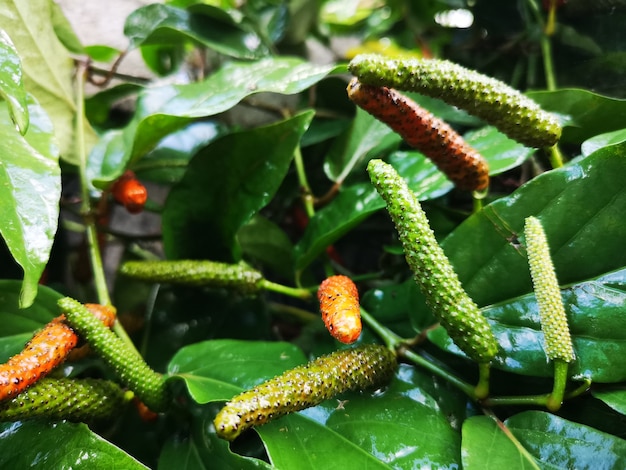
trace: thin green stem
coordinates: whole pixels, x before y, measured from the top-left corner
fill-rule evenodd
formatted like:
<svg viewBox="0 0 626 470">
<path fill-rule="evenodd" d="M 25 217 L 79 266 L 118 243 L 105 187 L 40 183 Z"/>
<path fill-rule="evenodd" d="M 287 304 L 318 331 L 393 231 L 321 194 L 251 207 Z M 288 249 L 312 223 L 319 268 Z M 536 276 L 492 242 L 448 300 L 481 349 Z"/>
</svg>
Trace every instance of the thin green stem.
<svg viewBox="0 0 626 470">
<path fill-rule="evenodd" d="M 80 64 L 78 68 L 76 87 L 77 114 L 76 119 L 76 150 L 78 162 L 78 167 L 81 184 L 81 195 L 82 201 L 80 210 L 85 222 L 87 239 L 94 278 L 94 281 L 99 303 L 105 305 L 110 305 L 111 303 L 103 267 L 97 236 L 97 232 L 91 208 L 89 190 L 88 179 L 86 173 L 86 151 L 84 121 L 84 85 L 86 77 L 86 68 L 84 64 Z"/>
<path fill-rule="evenodd" d="M 400 337 L 377 321 L 371 314 L 361 307 L 360 311 L 363 322 L 378 335 L 389 349 L 396 350 L 404 343 L 404 339 Z"/>
<path fill-rule="evenodd" d="M 559 168 L 563 166 L 563 159 L 560 151 L 558 147 L 559 146 L 555 144 L 555 145 L 546 149 L 549 153 L 549 157 L 552 168 Z"/>
<path fill-rule="evenodd" d="M 111 300 L 107 286 L 97 234 L 96 226 L 91 207 L 89 189 L 89 182 L 86 171 L 87 161 L 87 155 L 85 139 L 84 92 L 84 86 L 86 78 L 86 67 L 84 63 L 80 63 L 77 69 L 76 92 L 76 103 L 77 109 L 75 134 L 79 176 L 80 180 L 82 201 L 80 210 L 85 222 L 87 239 L 95 287 L 99 303 L 103 305 L 111 305 Z M 113 326 L 113 330 L 126 344 L 134 349 L 134 344 L 120 323 L 116 321 Z"/>
<path fill-rule="evenodd" d="M 566 393 L 564 396 L 565 399 L 570 399 L 578 396 L 587 391 L 590 387 L 592 383 L 591 379 L 587 378 L 583 378 L 583 383 L 578 387 L 570 392 Z"/>
<path fill-rule="evenodd" d="M 546 405 L 549 411 L 555 412 L 559 410 L 563 402 L 564 395 L 567 382 L 568 363 L 561 359 L 554 359 L 554 383 L 552 392 L 549 396 Z"/>
<path fill-rule="evenodd" d="M 476 399 L 480 400 L 485 398 L 489 395 L 490 383 L 490 369 L 491 371 L 490 362 L 478 363 L 479 371 L 479 378 L 476 386 L 474 390 L 474 395 Z"/>
<path fill-rule="evenodd" d="M 399 355 L 419 366 L 424 368 L 435 375 L 444 379 L 470 397 L 475 398 L 473 385 L 464 381 L 436 365 L 428 361 L 414 352 L 406 348 L 401 348 L 398 352 Z"/>
<path fill-rule="evenodd" d="M 264 279 L 261 282 L 261 287 L 264 289 L 279 293 L 293 297 L 305 300 L 311 299 L 313 295 L 311 291 L 307 289 L 303 288 L 296 288 L 287 286 Z"/>
<path fill-rule="evenodd" d="M 498 406 L 520 405 L 525 406 L 545 406 L 549 396 L 547 393 L 542 395 L 515 396 L 495 397 L 491 397 L 486 399 L 481 402 L 483 406 L 489 407 Z"/>
<path fill-rule="evenodd" d="M 550 91 L 556 90 L 557 85 L 554 70 L 551 43 L 550 37 L 545 32 L 545 23 L 540 8 L 535 0 L 528 0 L 528 3 L 536 19 L 537 23 L 543 32 L 540 41 L 540 45 L 543 59 L 546 88 Z"/>
<path fill-rule="evenodd" d="M 302 192 L 302 198 L 305 210 L 309 218 L 315 214 L 313 197 L 310 186 L 306 174 L 302 155 L 300 147 L 297 147 L 294 153 L 294 163 L 295 165 L 300 187 Z"/>
</svg>

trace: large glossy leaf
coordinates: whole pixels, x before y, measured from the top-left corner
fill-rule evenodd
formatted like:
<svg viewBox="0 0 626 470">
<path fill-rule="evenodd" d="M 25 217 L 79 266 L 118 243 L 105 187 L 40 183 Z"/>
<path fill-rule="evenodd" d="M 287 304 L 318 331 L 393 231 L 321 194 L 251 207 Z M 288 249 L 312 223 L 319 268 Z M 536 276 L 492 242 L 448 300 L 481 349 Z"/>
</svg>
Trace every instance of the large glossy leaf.
<svg viewBox="0 0 626 470">
<path fill-rule="evenodd" d="M 570 365 L 569 375 L 589 377 L 595 382 L 620 382 L 626 380 L 626 366 L 621 359 L 626 353 L 626 319 L 623 314 L 626 303 L 626 270 L 621 270 L 595 279 L 575 285 L 563 290 L 562 294 L 577 359 Z M 494 361 L 496 367 L 519 374 L 549 377 L 553 375 L 553 365 L 547 362 L 537 303 L 533 293 L 525 296 L 483 309 L 484 315 L 489 319 L 500 346 L 500 352 Z M 441 347 L 454 353 L 461 354 L 441 327 L 428 333 L 429 338 Z"/>
<path fill-rule="evenodd" d="M 0 102 L 0 148 L 2 165 L 0 169 L 0 197 L 3 201 L 0 207 L 0 233 L 14 258 L 24 271 L 24 280 L 20 305 L 27 308 L 35 298 L 38 282 L 49 258 L 58 223 L 61 186 L 58 149 L 52 132 L 52 125 L 46 113 L 30 96 L 27 104 L 30 121 L 28 132 L 23 136 L 17 131 L 7 109 L 7 102 Z"/>
<path fill-rule="evenodd" d="M 462 439 L 462 461 L 464 470 L 498 470 L 506 468 L 521 470 L 536 470 L 540 468 L 534 458 L 525 449 L 521 449 L 499 428 L 493 419 L 483 416 L 475 416 L 463 422 Z"/>
<path fill-rule="evenodd" d="M 9 469 L 40 468 L 96 469 L 115 468 L 133 470 L 148 469 L 132 457 L 90 430 L 85 424 L 77 424 L 65 422 L 53 423 L 44 423 L 37 421 L 6 423 L 0 425 L 0 467 Z"/>
<path fill-rule="evenodd" d="M 373 398 L 368 396 L 350 398 L 347 402 L 332 413 L 327 421 L 326 426 L 370 453 L 393 468 L 400 469 L 413 469 L 418 464 L 423 468 L 456 468 L 460 460 L 460 436 L 450 425 L 446 417 L 435 404 L 429 401 L 425 394 L 425 403 L 419 402 L 401 392 L 386 392 L 380 397 Z"/>
<path fill-rule="evenodd" d="M 526 256 L 516 244 L 516 236 L 522 237 L 524 219 L 532 214 L 540 219 L 546 232 L 558 278 L 561 284 L 570 284 L 583 281 L 614 270 L 626 266 L 626 251 L 621 248 L 626 235 L 626 225 L 618 222 L 626 211 L 626 192 L 622 181 L 626 178 L 626 144 L 602 148 L 589 157 L 545 173 L 531 180 L 509 196 L 498 200 L 466 220 L 444 240 L 442 244 L 469 295 L 481 306 L 509 299 L 532 291 Z"/>
<path fill-rule="evenodd" d="M 17 51 L 10 38 L 5 31 L 0 30 L 0 96 L 7 101 L 10 114 L 13 121 L 19 129 L 21 134 L 25 133 L 28 127 L 29 119 L 27 105 L 27 97 L 22 80 L 22 71 L 21 62 Z"/>
<path fill-rule="evenodd" d="M 313 117 L 313 112 L 305 112 L 290 119 L 265 127 L 228 135 L 212 143 L 193 157 L 184 179 L 172 189 L 166 202 L 163 214 L 163 237 L 168 258 L 200 258 L 229 261 L 239 260 L 240 255 L 235 233 L 269 202 L 283 180 L 301 137 Z"/>
<path fill-rule="evenodd" d="M 539 103 L 544 109 L 564 115 L 565 119 L 563 134 L 560 141 L 570 143 L 581 143 L 592 136 L 623 128 L 626 121 L 626 100 L 608 97 L 582 89 L 562 89 L 564 90 L 533 92 L 528 95 Z"/>
<path fill-rule="evenodd" d="M 233 107 L 246 97 L 256 93 L 267 92 L 286 94 L 293 94 L 301 92 L 321 80 L 334 70 L 334 66 L 319 66 L 294 57 L 275 57 L 252 62 L 232 62 L 226 64 L 203 82 L 184 85 L 172 85 L 158 86 L 146 89 L 140 95 L 134 119 L 123 131 L 120 144 L 125 150 L 121 156 L 111 156 L 112 164 L 101 167 L 96 166 L 90 170 L 94 178 L 104 183 L 112 181 L 121 175 L 129 160 L 132 162 L 148 153 L 168 134 L 180 129 L 192 121 L 223 112 Z M 106 161 L 109 157 L 105 154 L 102 158 Z"/>
<path fill-rule="evenodd" d="M 243 27 L 235 21 L 231 15 L 220 9 L 207 6 L 202 9 L 202 13 L 193 13 L 183 9 L 156 3 L 141 7 L 127 17 L 124 29 L 124 33 L 130 40 L 132 47 L 137 47 L 141 45 L 170 44 L 186 39 L 190 39 L 222 54 L 241 59 L 251 59 L 260 57 L 268 54 L 268 49 L 262 42 L 262 38 L 248 28 Z"/>
<path fill-rule="evenodd" d="M 37 0 L 26 2 L 11 0 L 2 3 L 4 8 L 0 8 L 0 29 L 4 29 L 12 39 L 22 61 L 24 86 L 29 93 L 33 94 L 53 122 L 56 140 L 63 158 L 72 162 L 77 162 L 74 152 L 74 123 L 76 116 L 73 87 L 74 61 L 57 37 L 51 19 L 53 12 L 50 0 Z M 95 135 L 86 121 L 85 123 L 85 139 L 89 148 L 95 141 Z"/>
<path fill-rule="evenodd" d="M 569 421 L 549 413 L 537 411 L 526 411 L 507 419 L 505 423 L 515 436 L 534 457 L 540 462 L 541 468 L 560 469 L 569 469 L 574 468 L 582 470 L 611 469 L 626 468 L 626 441 L 615 436 L 597 430 L 588 426 Z"/>
<path fill-rule="evenodd" d="M 21 309 L 19 304 L 21 283 L 17 281 L 7 280 L 0 280 L 0 316 L 3 327 L 0 338 L 0 362 L 4 362 L 11 356 L 21 351 L 28 340 L 32 337 L 33 333 L 58 315 L 57 301 L 62 295 L 44 286 L 39 286 L 37 296 L 34 302 L 30 307 Z"/>
<path fill-rule="evenodd" d="M 320 468 L 332 470 L 339 470 L 347 468 L 387 469 L 394 468 L 381 461 L 373 455 L 329 428 L 315 421 L 298 414 L 291 414 L 258 429 L 259 433 L 263 439 L 272 464 L 277 468 L 296 468 L 304 470 L 316 470 Z"/>
<path fill-rule="evenodd" d="M 306 361 L 302 351 L 295 346 L 288 343 L 276 342 L 265 343 L 260 341 L 252 342 L 229 340 L 213 340 L 187 346 L 180 349 L 168 364 L 168 374 L 184 381 L 191 396 L 199 405 L 215 401 L 225 401 L 244 389 L 249 388 L 275 376 Z"/>
</svg>

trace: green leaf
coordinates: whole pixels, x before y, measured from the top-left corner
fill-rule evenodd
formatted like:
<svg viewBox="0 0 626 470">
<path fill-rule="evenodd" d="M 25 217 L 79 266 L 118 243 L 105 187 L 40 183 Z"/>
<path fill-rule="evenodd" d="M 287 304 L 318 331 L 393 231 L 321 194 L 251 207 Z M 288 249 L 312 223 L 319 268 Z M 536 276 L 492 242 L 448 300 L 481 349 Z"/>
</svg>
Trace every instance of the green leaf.
<svg viewBox="0 0 626 470">
<path fill-rule="evenodd" d="M 167 5 L 159 4 L 151 4 L 137 9 L 127 17 L 123 32 L 129 39 L 132 47 L 137 47 L 141 45 L 171 44 L 186 39 L 190 39 L 222 54 L 241 59 L 252 59 L 264 56 L 269 52 L 258 35 L 238 25 L 228 14 L 216 8 L 212 9 L 214 14 L 210 16 L 206 14 L 208 10 L 203 9 L 204 14 L 194 13 Z"/>
<path fill-rule="evenodd" d="M 304 112 L 290 119 L 265 127 L 228 135 L 215 141 L 194 156 L 182 181 L 172 189 L 165 204 L 163 215 L 163 238 L 167 255 L 171 259 L 199 258 L 230 262 L 241 259 L 235 233 L 269 202 L 283 180 L 301 137 L 313 117 L 313 112 Z"/>
<path fill-rule="evenodd" d="M 52 25 L 57 36 L 67 50 L 75 54 L 83 54 L 86 52 L 80 40 L 74 31 L 70 23 L 66 17 L 60 5 L 54 1 L 50 1 L 49 3 L 51 10 L 51 19 Z"/>
<path fill-rule="evenodd" d="M 73 86 L 74 74 L 74 60 L 59 40 L 53 26 L 53 13 L 50 0 L 35 0 L 26 2 L 11 0 L 5 2 L 0 10 L 0 28 L 4 29 L 11 38 L 21 58 L 25 89 L 33 95 L 45 110 L 54 126 L 55 137 L 63 159 L 71 163 L 76 163 L 74 126 L 76 117 Z M 95 142 L 96 136 L 85 119 L 85 140 L 88 148 Z"/>
<path fill-rule="evenodd" d="M 215 401 L 226 401 L 238 393 L 282 373 L 307 361 L 302 351 L 292 344 L 280 342 L 251 342 L 232 340 L 213 340 L 182 347 L 171 360 L 168 366 L 168 374 L 184 381 L 191 396 L 197 403 L 203 404 Z"/>
<path fill-rule="evenodd" d="M 183 439 L 178 438 L 170 439 L 164 446 L 159 458 L 159 469 L 167 470 L 171 469 L 186 470 L 208 470 L 218 468 L 222 470 L 236 470 L 267 469 L 274 468 L 265 462 L 257 459 L 243 456 L 236 453 L 231 450 L 228 442 L 218 437 L 215 432 L 212 421 L 216 413 L 215 407 L 206 407 L 201 413 L 194 413 L 191 422 L 191 429 L 188 436 Z"/>
<path fill-rule="evenodd" d="M 463 137 L 467 143 L 480 153 L 489 163 L 489 175 L 497 175 L 520 165 L 534 153 L 535 149 L 526 147 L 509 138 L 490 125 L 467 133 Z"/>
<path fill-rule="evenodd" d="M 226 134 L 227 130 L 219 121 L 205 120 L 194 122 L 180 130 L 170 134 L 159 142 L 157 146 L 144 157 L 136 162 L 131 168 L 142 178 L 161 183 L 178 183 L 183 177 L 190 159 L 201 149 L 222 135 Z"/>
<path fill-rule="evenodd" d="M 536 92 L 528 93 L 528 95 L 546 110 L 564 115 L 564 127 L 561 142 L 568 143 L 581 143 L 592 136 L 623 128 L 623 124 L 626 120 L 626 100 L 608 97 L 585 90 L 579 89 L 564 89 L 564 90 Z"/>
<path fill-rule="evenodd" d="M 93 94 L 85 99 L 85 115 L 94 126 L 106 128 L 107 124 L 111 121 L 111 111 L 115 103 L 123 99 L 137 94 L 143 87 L 137 84 L 131 83 L 122 83 Z M 87 50 L 92 50 L 88 46 Z"/>
<path fill-rule="evenodd" d="M 21 351 L 26 343 L 32 336 L 34 332 L 42 327 L 55 317 L 59 315 L 57 301 L 63 296 L 55 291 L 44 286 L 39 286 L 36 298 L 33 304 L 27 308 L 20 308 L 19 302 L 21 285 L 20 281 L 6 280 L 0 280 L 0 316 L 3 327 L 0 339 L 0 361 L 2 362 Z"/>
<path fill-rule="evenodd" d="M 168 134 L 178 130 L 193 121 L 217 114 L 230 109 L 246 97 L 256 93 L 267 92 L 286 94 L 293 94 L 301 92 L 324 78 L 333 70 L 333 66 L 319 66 L 294 57 L 266 58 L 255 62 L 232 62 L 225 65 L 203 82 L 184 85 L 168 85 L 147 88 L 140 94 L 135 117 L 123 131 L 123 138 L 125 153 L 120 157 L 112 157 L 112 161 L 119 161 L 107 173 L 103 172 L 99 176 L 100 185 L 114 180 L 120 176 L 126 166 L 147 154 Z"/>
<path fill-rule="evenodd" d="M 623 307 L 626 303 L 626 270 L 622 270 L 572 286 L 561 291 L 577 359 L 570 364 L 569 375 L 573 377 L 580 376 L 591 378 L 594 382 L 607 383 L 626 381 L 626 367 L 622 366 L 621 358 L 626 354 L 626 320 L 623 314 Z M 543 345 L 544 341 L 536 299 L 534 293 L 483 309 L 484 315 L 489 319 L 500 346 L 500 352 L 493 362 L 497 368 L 524 375 L 551 377 L 554 373 L 552 363 L 547 362 Z M 450 352 L 461 354 L 442 328 L 429 332 L 429 338 L 436 344 Z"/>
<path fill-rule="evenodd" d="M 535 456 L 543 468 L 593 470 L 601 468 L 626 468 L 626 441 L 610 434 L 605 433 L 584 425 L 569 421 L 549 413 L 537 411 L 526 411 L 513 416 L 504 422 L 515 436 L 531 454 Z"/>
<path fill-rule="evenodd" d="M 416 468 L 416 463 L 422 468 L 455 468 L 460 461 L 460 436 L 450 425 L 446 417 L 439 409 L 435 403 L 421 403 L 401 392 L 386 392 L 380 397 L 361 396 L 350 398 L 332 413 L 325 424 L 329 428 L 394 468 L 405 469 Z M 333 444 L 329 442 L 327 446 L 334 448 Z"/>
<path fill-rule="evenodd" d="M 357 164 L 368 161 L 372 156 L 386 153 L 399 145 L 402 140 L 400 136 L 391 130 L 388 126 L 361 109 L 357 108 L 356 115 L 349 129 L 339 138 L 335 140 L 326 157 L 324 168 L 326 174 L 330 180 L 339 183 L 343 181 Z"/>
<path fill-rule="evenodd" d="M 371 454 L 327 427 L 299 414 L 291 414 L 258 428 L 257 432 L 261 435 L 272 464 L 276 468 L 297 468 L 301 470 L 317 470 L 321 468 L 332 470 L 337 470 L 349 468 L 388 469 L 392 468 L 379 460 Z"/>
<path fill-rule="evenodd" d="M 595 136 L 582 143 L 581 152 L 583 156 L 588 156 L 596 151 L 609 146 L 619 144 L 626 141 L 626 129 L 622 129 L 615 131 L 606 133 Z"/>
<path fill-rule="evenodd" d="M 6 423 L 0 425 L 0 467 L 5 468 L 11 468 L 15 469 L 36 467 L 45 468 L 99 469 L 110 468 L 121 468 L 131 470 L 147 468 L 132 457 L 90 430 L 85 424 L 77 424 L 65 422 L 53 423 L 44 423 L 36 421 L 26 422 Z"/>
<path fill-rule="evenodd" d="M 237 234 L 237 238 L 242 248 L 243 255 L 246 259 L 250 258 L 271 269 L 286 279 L 293 279 L 293 248 L 290 240 L 286 233 L 277 225 L 265 218 L 257 214 L 249 223 L 241 227 Z"/>
<path fill-rule="evenodd" d="M 613 409 L 622 414 L 626 414 L 626 391 L 621 387 L 613 388 L 597 390 L 592 390 L 591 392 L 594 397 L 600 400 Z"/>
<path fill-rule="evenodd" d="M 84 47 L 84 52 L 89 55 L 90 58 L 97 62 L 109 62 L 119 57 L 122 52 L 118 49 L 107 45 L 92 45 Z M 124 86 L 136 86 L 136 85 L 129 83 L 125 83 Z"/>
<path fill-rule="evenodd" d="M 20 58 L 17 51 L 10 38 L 5 31 L 0 30 L 0 96 L 7 101 L 11 118 L 19 130 L 22 135 L 26 133 L 29 123 L 29 118 L 27 106 L 27 95 L 24 89 L 22 78 L 22 68 Z"/>
<path fill-rule="evenodd" d="M 296 269 L 303 269 L 307 266 L 330 245 L 375 212 L 385 207 L 385 203 L 370 183 L 362 183 L 342 188 L 338 195 L 330 204 L 319 211 L 312 217 L 303 236 L 295 247 L 296 261 Z M 426 159 L 419 153 L 398 151 L 390 156 L 389 161 L 394 166 L 401 176 L 407 179 L 409 186 L 421 200 L 437 197 L 450 190 L 452 185 L 430 160 Z"/>
<path fill-rule="evenodd" d="M 462 469 L 467 470 L 497 470 L 508 468 L 519 470 L 540 469 L 533 458 L 524 449 L 520 449 L 497 425 L 492 419 L 484 416 L 475 416 L 463 422 L 462 437 Z"/>
<path fill-rule="evenodd" d="M 9 115 L 6 102 L 0 102 L 0 151 L 2 155 L 2 164 L 0 174 L 0 197 L 3 202 L 0 211 L 0 232 L 14 258 L 24 271 L 24 279 L 20 304 L 23 308 L 31 305 L 36 295 L 38 281 L 48 261 L 58 223 L 61 188 L 60 170 L 58 162 L 58 152 L 52 132 L 52 124 L 43 109 L 29 97 L 28 110 L 30 117 L 29 129 L 25 136 L 20 135 Z"/>
<path fill-rule="evenodd" d="M 519 250 L 517 235 L 523 232 L 524 219 L 531 215 L 539 217 L 546 232 L 560 285 L 577 283 L 626 266 L 626 251 L 621 248 L 626 235 L 626 225 L 617 223 L 626 211 L 626 193 L 623 182 L 626 177 L 626 144 L 620 144 L 601 149 L 586 158 L 540 175 L 524 185 L 509 196 L 497 200 L 466 220 L 443 241 L 442 245 L 470 296 L 480 305 L 488 305 L 531 292 L 532 287 L 525 254 Z M 481 247 L 470 250 L 466 247 Z"/>
</svg>

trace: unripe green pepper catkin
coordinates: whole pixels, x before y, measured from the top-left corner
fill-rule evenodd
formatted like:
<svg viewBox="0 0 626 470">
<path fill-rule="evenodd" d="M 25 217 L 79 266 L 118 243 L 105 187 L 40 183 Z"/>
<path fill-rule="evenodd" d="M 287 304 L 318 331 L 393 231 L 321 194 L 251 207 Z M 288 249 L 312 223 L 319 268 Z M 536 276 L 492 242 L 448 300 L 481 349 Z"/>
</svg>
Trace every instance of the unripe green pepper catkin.
<svg viewBox="0 0 626 470">
<path fill-rule="evenodd" d="M 454 342 L 467 356 L 480 363 L 489 363 L 497 353 L 498 344 L 489 324 L 476 305 L 463 288 L 454 269 L 440 246 L 417 199 L 406 183 L 390 165 L 380 160 L 375 159 L 370 161 L 367 168 L 372 182 L 387 205 L 387 209 L 397 229 L 407 262 L 413 273 L 416 282 L 425 296 L 426 302 Z"/>
<path fill-rule="evenodd" d="M 224 439 L 233 440 L 248 428 L 265 423 L 286 414 L 312 407 L 345 391 L 370 388 L 382 385 L 390 379 L 397 366 L 395 353 L 381 345 L 367 345 L 359 347 L 335 352 L 318 358 L 306 364 L 287 371 L 281 375 L 242 393 L 230 400 L 217 415 L 214 421 L 217 434 Z"/>
<path fill-rule="evenodd" d="M 569 364 L 575 357 L 566 314 L 564 308 L 560 289 L 552 261 L 546 235 L 539 220 L 534 217 L 528 217 L 525 221 L 525 232 L 527 254 L 535 293 L 537 300 L 541 324 L 545 339 L 545 351 L 549 360 L 559 359 Z"/>
<path fill-rule="evenodd" d="M 132 392 L 122 390 L 118 385 L 111 381 L 96 379 L 43 378 L 28 389 L 11 399 L 0 403 L 0 421 L 17 421 L 31 419 L 66 420 L 77 422 L 90 422 L 110 418 L 120 413 L 121 408 L 132 400 L 133 396 Z"/>
<path fill-rule="evenodd" d="M 561 135 L 561 127 L 554 115 L 541 109 L 538 104 L 518 91 L 500 81 L 446 60 L 430 59 L 390 59 L 380 55 L 364 54 L 355 57 L 349 64 L 349 70 L 362 82 L 369 85 L 384 86 L 406 91 L 415 91 L 425 95 L 437 98 L 465 110 L 497 128 L 511 138 L 530 147 L 551 147 L 558 141 Z"/>
<path fill-rule="evenodd" d="M 139 399 L 155 412 L 163 411 L 167 408 L 170 396 L 164 377 L 150 368 L 141 356 L 133 349 L 129 347 L 126 343 L 91 314 L 87 308 L 77 301 L 68 297 L 59 300 L 58 304 L 64 313 L 69 324 L 114 371 L 122 383 L 135 393 Z"/>
<path fill-rule="evenodd" d="M 263 274 L 244 263 L 230 264 L 205 260 L 164 260 L 162 261 L 129 261 L 123 264 L 120 269 L 121 274 L 138 279 L 151 282 L 162 282 L 189 285 L 223 287 L 237 290 L 250 295 L 257 292 L 262 288 Z"/>
</svg>

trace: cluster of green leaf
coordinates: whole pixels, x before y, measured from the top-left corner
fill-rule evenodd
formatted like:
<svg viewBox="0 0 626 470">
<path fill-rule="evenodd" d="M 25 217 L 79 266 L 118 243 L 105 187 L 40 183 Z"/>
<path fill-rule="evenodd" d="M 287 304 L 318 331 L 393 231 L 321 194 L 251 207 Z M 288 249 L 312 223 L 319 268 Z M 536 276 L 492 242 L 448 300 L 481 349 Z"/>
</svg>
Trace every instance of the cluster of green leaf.
<svg viewBox="0 0 626 470">
<path fill-rule="evenodd" d="M 125 20 L 129 49 L 138 50 L 156 78 L 150 83 L 119 75 L 117 84 L 84 99 L 82 78 L 102 79 L 88 59 L 112 66 L 122 53 L 105 45 L 82 45 L 53 0 L 8 1 L 0 10 L 0 191 L 0 233 L 7 247 L 0 286 L 0 361 L 18 352 L 37 329 L 59 314 L 56 301 L 67 294 L 86 302 L 114 303 L 138 350 L 153 368 L 166 374 L 175 396 L 174 406 L 155 421 L 143 422 L 132 409 L 121 411 L 118 421 L 88 427 L 82 423 L 29 421 L 0 424 L 0 467 L 13 468 L 257 468 L 303 469 L 334 468 L 626 468 L 625 416 L 626 412 L 626 253 L 625 249 L 626 102 L 615 92 L 621 27 L 626 11 L 621 2 L 571 1 L 558 10 L 555 35 L 544 34 L 548 14 L 536 0 L 468 2 L 460 1 L 406 2 L 396 1 L 174 0 L 143 6 Z M 108 187 L 128 169 L 141 180 L 168 189 L 164 203 L 151 199 L 146 207 L 159 216 L 164 258 L 248 263 L 274 283 L 312 293 L 330 271 L 348 274 L 359 283 L 362 306 L 370 315 L 359 343 L 383 342 L 385 334 L 425 339 L 404 356 L 391 384 L 377 392 L 351 392 L 245 433 L 231 444 L 217 437 L 212 422 L 221 405 L 238 393 L 317 356 L 342 347 L 324 329 L 316 303 L 273 290 L 250 296 L 221 289 L 146 284 L 120 276 L 107 288 L 96 230 L 108 231 L 93 221 Z M 360 41 L 357 51 L 440 56 L 495 76 L 519 88 L 539 88 L 527 94 L 548 111 L 556 114 L 564 128 L 560 146 L 567 162 L 552 170 L 542 151 L 525 147 L 476 119 L 437 100 L 417 95 L 411 97 L 457 129 L 488 160 L 492 186 L 482 209 L 473 211 L 471 196 L 458 191 L 422 154 L 408 148 L 388 127 L 352 105 L 345 94 L 347 57 L 334 52 L 337 39 Z M 465 289 L 486 315 L 501 348 L 493 363 L 490 399 L 478 404 L 458 384 L 475 382 L 478 371 L 435 322 L 411 276 L 392 225 L 364 167 L 373 156 L 391 163 L 419 198 Z M 558 413 L 550 413 L 532 399 L 551 390 L 552 365 L 546 361 L 538 312 L 524 248 L 523 227 L 526 216 L 538 216 L 547 233 L 577 356 L 570 368 L 569 391 L 591 380 L 589 391 L 566 401 Z M 124 259 L 153 258 L 148 234 L 130 235 L 109 230 L 108 236 L 125 244 Z M 60 375 L 112 377 L 101 361 L 95 358 L 62 367 Z M 474 13 L 474 26 L 464 29 L 447 28 L 434 21 L 439 13 L 458 8 Z M 68 252 L 66 241 L 70 232 L 84 241 L 89 259 Z M 597 71 L 591 84 L 575 70 L 582 56 Z M 120 98 L 133 99 L 132 113 L 115 120 Z M 331 59 L 314 63 L 306 52 L 316 45 Z M 94 282 L 69 278 L 87 264 Z M 602 28 L 583 22 L 582 17 L 601 19 Z M 52 277 L 50 286 L 39 285 L 43 272 Z M 51 276 L 60 264 L 65 271 L 62 277 Z"/>
</svg>

